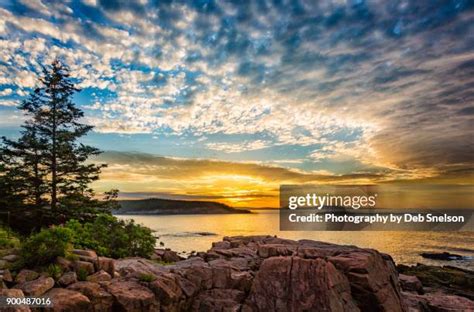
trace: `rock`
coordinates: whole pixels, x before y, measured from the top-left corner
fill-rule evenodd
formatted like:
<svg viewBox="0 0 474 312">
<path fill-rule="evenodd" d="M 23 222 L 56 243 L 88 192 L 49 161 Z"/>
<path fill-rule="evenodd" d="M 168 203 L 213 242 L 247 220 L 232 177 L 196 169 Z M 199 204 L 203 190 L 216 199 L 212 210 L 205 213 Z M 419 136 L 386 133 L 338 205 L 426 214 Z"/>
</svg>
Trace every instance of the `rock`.
<svg viewBox="0 0 474 312">
<path fill-rule="evenodd" d="M 85 261 L 83 261 L 77 260 L 79 261 L 74 261 L 73 264 L 74 270 L 76 273 L 82 270 L 83 271 L 87 272 L 88 275 L 90 275 L 94 273 L 95 272 L 94 265 L 93 263 Z"/>
<path fill-rule="evenodd" d="M 185 258 L 180 257 L 176 252 L 169 249 L 155 249 L 154 255 L 156 260 L 160 260 L 166 262 L 177 262 L 184 259 Z"/>
<path fill-rule="evenodd" d="M 157 275 L 161 273 L 165 273 L 168 271 L 162 266 L 158 265 L 154 262 L 146 259 L 140 258 L 126 258 L 124 259 L 119 259 L 115 261 L 115 269 L 122 275 L 126 276 L 130 275 L 147 274 Z"/>
<path fill-rule="evenodd" d="M 318 293 L 321 297 L 305 303 L 304 307 L 321 304 L 317 300 L 326 300 L 322 306 L 327 305 L 329 309 L 342 309 L 351 308 L 366 310 L 368 306 L 376 310 L 404 311 L 405 306 L 401 298 L 398 276 L 391 258 L 369 249 L 364 249 L 351 246 L 343 246 L 307 240 L 295 241 L 269 236 L 253 236 L 249 237 L 224 237 L 225 244 L 217 244 L 203 256 L 213 269 L 213 280 L 217 280 L 214 273 L 218 272 L 218 282 L 215 286 L 224 287 L 224 280 L 228 277 L 222 272 L 216 271 L 213 264 L 215 259 L 225 259 L 232 262 L 231 281 L 235 280 L 231 288 L 237 288 L 239 277 L 245 286 L 240 286 L 243 290 L 251 285 L 250 294 L 242 309 L 271 309 L 283 306 L 288 309 L 295 308 L 296 301 L 301 300 L 293 298 L 291 294 L 278 294 L 273 296 L 274 301 L 265 303 L 265 295 L 260 294 L 256 289 L 267 287 L 273 289 L 269 293 L 278 293 L 279 286 L 271 285 L 278 282 L 283 290 L 285 285 L 292 285 L 292 281 L 289 275 L 288 264 L 295 260 L 297 264 L 302 266 L 301 270 L 311 270 L 306 267 L 316 266 L 320 275 L 309 275 L 316 276 L 314 281 L 308 281 L 308 277 L 303 276 L 299 277 L 300 283 L 295 282 L 295 287 L 309 283 L 324 285 L 324 276 L 337 276 L 341 285 L 349 285 L 349 291 L 343 292 L 344 296 L 332 294 L 333 289 L 327 286 L 320 286 Z M 326 262 L 311 265 L 305 264 L 307 260 L 323 260 Z M 269 263 L 273 265 L 276 272 L 263 272 Z M 271 274 L 277 274 L 278 269 L 288 273 L 276 278 Z M 315 290 L 303 290 L 310 298 Z M 323 272 L 336 271 L 333 275 Z M 345 298 L 338 301 L 337 297 Z M 259 282 L 262 287 L 257 287 Z M 227 283 L 225 288 L 230 287 Z"/>
<path fill-rule="evenodd" d="M 226 241 L 222 241 L 218 242 L 213 242 L 212 244 L 212 248 L 215 249 L 227 249 L 231 248 L 231 246 L 230 242 Z"/>
<path fill-rule="evenodd" d="M 94 274 L 87 277 L 87 281 L 95 282 L 110 281 L 112 278 L 108 273 L 103 270 L 99 270 L 101 271 L 94 273 Z"/>
<path fill-rule="evenodd" d="M 1 289 L 0 292 L 0 296 L 11 297 L 24 298 L 24 294 L 22 290 L 20 289 Z"/>
<path fill-rule="evenodd" d="M 173 267 L 170 269 L 174 272 L 185 278 L 185 281 L 180 281 L 186 288 L 188 296 L 191 291 L 195 288 L 204 289 L 210 289 L 213 284 L 213 280 L 212 269 L 209 264 L 205 262 L 202 258 L 192 258 L 187 260 L 179 262 Z"/>
<path fill-rule="evenodd" d="M 210 262 L 211 269 L 212 273 L 212 288 L 231 288 L 231 276 L 232 272 L 236 270 L 229 261 L 221 259 L 217 259 Z"/>
<path fill-rule="evenodd" d="M 15 262 L 19 260 L 21 258 L 18 255 L 14 254 L 9 254 L 11 255 L 7 255 L 2 258 L 4 260 L 10 262 Z"/>
<path fill-rule="evenodd" d="M 162 307 L 165 306 L 169 309 L 178 307 L 180 300 L 183 300 L 184 295 L 180 287 L 175 274 L 168 273 L 170 274 L 163 274 L 157 277 L 154 281 L 150 283 L 149 288 L 154 292 Z"/>
<path fill-rule="evenodd" d="M 327 258 L 339 271 L 344 273 L 350 282 L 353 297 L 358 302 L 359 308 L 370 307 L 376 310 L 389 310 L 395 312 L 400 311 L 404 311 L 405 307 L 400 294 L 401 291 L 398 284 L 398 275 L 393 264 L 387 263 L 382 256 L 382 255 L 374 250 L 366 249 L 354 248 L 351 250 L 346 250 L 342 249 L 338 255 Z"/>
<path fill-rule="evenodd" d="M 167 249 L 160 248 L 156 248 L 154 251 L 154 255 L 155 255 L 160 258 L 161 258 L 164 253 L 164 251 Z"/>
<path fill-rule="evenodd" d="M 424 297 L 414 293 L 410 292 L 402 292 L 402 297 L 404 302 L 408 309 L 408 312 L 430 312 L 430 309 L 428 308 L 427 301 Z"/>
<path fill-rule="evenodd" d="M 352 297 L 349 281 L 333 264 L 322 259 L 304 259 L 297 257 L 272 257 L 265 260 L 257 273 L 244 307 L 243 311 L 359 311 L 357 303 Z"/>
<path fill-rule="evenodd" d="M 253 280 L 253 275 L 249 272 L 234 272 L 232 273 L 231 274 L 231 278 L 232 288 L 246 292 L 250 290 Z"/>
<path fill-rule="evenodd" d="M 76 249 L 71 252 L 79 258 L 79 261 L 92 263 L 94 267 L 97 266 L 98 258 L 98 257 L 95 251 L 91 250 L 86 250 Z"/>
<path fill-rule="evenodd" d="M 242 306 L 241 302 L 245 299 L 245 293 L 241 291 L 233 289 L 214 289 L 212 290 L 208 290 L 198 295 L 196 299 L 193 300 L 192 311 L 223 311 L 236 312 L 240 311 Z"/>
<path fill-rule="evenodd" d="M 0 275 L 1 275 L 1 279 L 5 282 L 13 282 L 13 278 L 10 271 L 7 269 L 3 269 L 5 270 L 1 270 Z"/>
<path fill-rule="evenodd" d="M 410 311 L 423 311 L 445 312 L 468 311 L 474 311 L 474 301 L 468 299 L 464 297 L 453 295 L 449 295 L 441 293 L 436 293 L 421 295 L 416 294 L 408 292 L 402 292 L 403 298 Z"/>
<path fill-rule="evenodd" d="M 303 240 L 298 242 L 270 236 L 254 236 L 252 237 L 225 237 L 223 243 L 215 243 L 210 251 L 163 268 L 163 272 L 156 271 L 136 259 L 132 261 L 145 268 L 138 269 L 154 273 L 157 279 L 149 284 L 161 302 L 162 306 L 174 310 L 178 309 L 212 311 L 228 310 L 245 311 L 297 311 L 301 310 L 354 311 L 364 310 L 401 312 L 406 310 L 405 302 L 401 298 L 401 292 L 397 273 L 392 258 L 374 250 Z M 120 272 L 137 270 L 129 259 L 126 267 L 119 259 Z"/>
<path fill-rule="evenodd" d="M 0 289 L 0 296 L 3 297 L 19 298 L 23 298 L 25 297 L 23 292 L 19 289 Z M 8 307 L 2 307 L 1 311 L 4 312 L 27 312 L 31 311 L 29 307 L 25 305 L 20 305 L 22 306 Z"/>
<path fill-rule="evenodd" d="M 97 270 L 103 270 L 112 276 L 114 276 L 115 268 L 115 260 L 110 258 L 104 257 L 98 257 L 97 262 Z"/>
<path fill-rule="evenodd" d="M 39 277 L 39 273 L 36 272 L 31 270 L 23 269 L 17 275 L 15 279 L 15 282 L 18 283 L 22 283 L 26 282 L 31 281 L 38 278 Z"/>
<path fill-rule="evenodd" d="M 428 307 L 429 307 L 434 311 L 447 311 L 445 312 L 452 311 L 474 311 L 474 301 L 468 299 L 463 297 L 453 295 L 431 294 L 426 296 L 427 300 Z"/>
<path fill-rule="evenodd" d="M 97 259 L 98 257 L 95 251 L 91 250 L 87 250 L 75 249 L 71 252 L 76 255 L 81 256 L 92 258 L 93 258 Z"/>
<path fill-rule="evenodd" d="M 274 244 L 266 244 L 258 247 L 258 255 L 263 258 L 265 258 L 277 256 L 288 256 L 293 254 L 296 250 L 296 246 L 292 245 Z"/>
<path fill-rule="evenodd" d="M 91 311 L 92 306 L 90 300 L 85 296 L 79 292 L 68 289 L 60 288 L 53 288 L 44 295 L 45 298 L 50 298 L 54 307 L 46 309 L 55 312 L 76 312 Z"/>
<path fill-rule="evenodd" d="M 464 259 L 464 257 L 460 255 L 456 254 L 452 254 L 448 252 L 443 252 L 441 253 L 421 253 L 420 255 L 424 258 L 436 260 L 442 260 L 446 261 L 455 260 L 460 260 Z"/>
<path fill-rule="evenodd" d="M 41 278 L 27 282 L 25 282 L 14 287 L 21 289 L 24 293 L 25 295 L 30 296 L 36 297 L 42 295 L 50 289 L 54 287 L 55 282 L 53 278 L 49 277 L 45 278 L 41 277 Z"/>
<path fill-rule="evenodd" d="M 9 263 L 8 261 L 2 259 L 1 261 L 0 259 L 0 269 L 6 269 L 8 267 Z"/>
<path fill-rule="evenodd" d="M 208 261 L 212 260 L 210 256 L 210 254 L 215 253 L 217 257 L 215 258 L 220 258 L 224 257 L 230 260 L 236 260 L 234 259 L 229 259 L 230 258 L 242 258 L 246 259 L 255 258 L 257 252 L 253 249 L 246 247 L 236 247 L 238 248 L 226 249 L 213 249 L 211 253 L 206 254 L 205 257 Z"/>
<path fill-rule="evenodd" d="M 421 281 L 415 276 L 411 276 L 403 274 L 399 274 L 399 279 L 402 290 L 415 292 L 421 294 L 423 293 L 423 287 Z"/>
<path fill-rule="evenodd" d="M 474 272 L 464 269 L 448 266 L 440 267 L 419 264 L 415 266 L 398 265 L 397 270 L 402 274 L 416 276 L 421 282 L 425 289 L 432 288 L 434 291 L 439 290 L 444 293 L 462 296 L 474 300 Z"/>
<path fill-rule="evenodd" d="M 97 262 L 98 258 L 96 258 L 85 256 L 78 256 L 79 260 L 81 261 L 88 262 L 92 264 L 93 264 L 94 267 L 97 267 Z"/>
<path fill-rule="evenodd" d="M 101 312 L 112 311 L 114 300 L 113 296 L 104 290 L 99 284 L 91 282 L 85 281 L 81 281 L 68 286 L 68 289 L 72 290 L 77 291 L 88 297 L 90 301 L 95 312 Z"/>
<path fill-rule="evenodd" d="M 58 284 L 63 287 L 65 287 L 69 285 L 77 282 L 77 276 L 75 272 L 67 272 L 63 274 L 58 281 Z"/>
<path fill-rule="evenodd" d="M 72 269 L 73 267 L 72 261 L 69 260 L 63 257 L 57 257 L 55 262 L 56 262 L 57 265 L 60 266 L 63 271 L 68 271 Z"/>
<path fill-rule="evenodd" d="M 399 312 L 422 311 L 472 311 L 472 302 L 468 297 L 472 291 L 472 272 L 451 268 L 409 268 L 399 276 L 391 257 L 373 250 L 307 240 L 293 241 L 270 236 L 224 237 L 223 242 L 215 243 L 208 252 L 166 266 L 141 258 L 112 259 L 99 257 L 94 262 L 78 260 L 72 263 L 76 271 L 82 267 L 90 274 L 97 270 L 95 274 L 88 276 L 88 281 L 71 283 L 66 289 L 86 296 L 90 305 L 88 309 L 92 311 L 312 311 L 382 311 Z M 29 282 L 25 281 L 16 286 L 22 289 L 30 283 L 44 283 L 45 277 Z M 83 300 L 74 299 L 77 303 L 72 303 L 72 312 Z M 459 295 L 445 292 L 455 286 Z M 157 256 L 161 257 L 170 250 L 158 250 Z M 79 257 L 94 257 L 86 250 Z M 426 286 L 424 280 L 432 285 Z"/>
<path fill-rule="evenodd" d="M 187 279 L 179 275 L 177 275 L 176 280 L 179 286 L 184 294 L 187 298 L 192 298 L 201 290 L 198 286 Z"/>
<path fill-rule="evenodd" d="M 138 283 L 133 281 L 119 280 L 113 280 L 110 284 L 106 285 L 106 289 L 116 300 L 120 309 L 131 312 L 152 311 L 159 311 L 159 305 L 155 298 L 154 293 L 149 289 L 143 286 Z"/>
</svg>

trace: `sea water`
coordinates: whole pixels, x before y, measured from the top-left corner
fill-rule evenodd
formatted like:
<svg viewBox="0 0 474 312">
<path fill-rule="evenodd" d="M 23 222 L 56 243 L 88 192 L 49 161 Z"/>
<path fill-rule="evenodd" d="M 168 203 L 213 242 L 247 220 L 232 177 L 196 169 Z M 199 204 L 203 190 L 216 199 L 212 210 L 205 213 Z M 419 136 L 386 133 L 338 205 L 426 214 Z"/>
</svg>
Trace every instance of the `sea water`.
<svg viewBox="0 0 474 312">
<path fill-rule="evenodd" d="M 355 232 L 315 231 L 279 231 L 279 214 L 277 210 L 254 210 L 252 214 L 220 214 L 198 215 L 160 215 L 156 216 L 142 215 L 122 215 L 117 217 L 124 219 L 134 219 L 137 223 L 142 224 L 154 230 L 157 237 L 157 247 L 163 246 L 184 254 L 188 254 L 193 251 L 205 251 L 211 248 L 212 242 L 219 241 L 225 236 L 248 235 L 275 235 L 279 237 L 297 240 L 302 239 L 309 239 L 340 244 L 371 248 L 390 254 L 398 265 L 399 263 L 412 265 L 418 263 L 437 265 L 451 265 L 474 270 L 474 232 L 396 232 L 386 231 L 382 232 L 366 231 Z M 465 260 L 453 261 L 441 261 L 425 259 L 419 255 L 423 252 L 448 252 L 465 256 Z"/>
</svg>

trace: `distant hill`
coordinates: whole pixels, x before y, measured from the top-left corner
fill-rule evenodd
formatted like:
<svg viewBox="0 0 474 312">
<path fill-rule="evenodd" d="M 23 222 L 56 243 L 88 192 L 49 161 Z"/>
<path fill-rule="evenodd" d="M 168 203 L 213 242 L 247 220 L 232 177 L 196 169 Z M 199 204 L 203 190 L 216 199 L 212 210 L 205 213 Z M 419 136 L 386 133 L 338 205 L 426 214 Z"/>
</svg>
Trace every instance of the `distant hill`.
<svg viewBox="0 0 474 312">
<path fill-rule="evenodd" d="M 242 209 L 236 209 L 221 203 L 205 201 L 195 201 L 175 200 L 152 198 L 148 199 L 136 200 L 120 200 L 118 204 L 122 207 L 114 211 L 114 214 L 152 215 L 166 215 L 189 214 L 233 214 L 250 213 L 250 211 Z"/>
</svg>

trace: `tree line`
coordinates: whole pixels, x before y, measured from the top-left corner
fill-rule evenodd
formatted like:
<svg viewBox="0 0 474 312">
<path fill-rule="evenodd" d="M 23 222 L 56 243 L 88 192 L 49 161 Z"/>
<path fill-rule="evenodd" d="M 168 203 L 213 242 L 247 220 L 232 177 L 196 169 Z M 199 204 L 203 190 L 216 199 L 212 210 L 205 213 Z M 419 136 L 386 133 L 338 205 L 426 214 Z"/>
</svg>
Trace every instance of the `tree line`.
<svg viewBox="0 0 474 312">
<path fill-rule="evenodd" d="M 73 102 L 73 96 L 79 91 L 67 65 L 56 59 L 49 65 L 43 67 L 42 75 L 38 80 L 38 85 L 19 107 L 27 118 L 21 129 L 20 138 L 13 140 L 2 136 L 0 146 L 0 212 L 10 213 L 14 228 L 16 223 L 23 230 L 30 231 L 36 227 L 64 222 L 71 218 L 81 219 L 94 214 L 99 210 L 109 210 L 114 207 L 117 190 L 106 192 L 104 200 L 97 200 L 90 183 L 98 179 L 102 168 L 107 166 L 103 164 L 90 163 L 90 157 L 98 155 L 102 152 L 94 147 L 81 143 L 80 139 L 89 133 L 94 127 L 81 122 L 84 112 Z M 28 225 L 27 218 L 32 224 Z"/>
</svg>

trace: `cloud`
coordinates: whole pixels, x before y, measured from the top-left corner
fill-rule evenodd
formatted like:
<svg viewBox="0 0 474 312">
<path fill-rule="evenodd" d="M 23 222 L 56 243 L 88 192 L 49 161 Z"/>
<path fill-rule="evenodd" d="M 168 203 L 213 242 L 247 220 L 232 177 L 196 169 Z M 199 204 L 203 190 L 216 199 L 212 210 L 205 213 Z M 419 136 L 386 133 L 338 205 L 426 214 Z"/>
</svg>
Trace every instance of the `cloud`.
<svg viewBox="0 0 474 312">
<path fill-rule="evenodd" d="M 247 176 L 259 179 L 266 182 L 277 181 L 284 183 L 333 182 L 355 180 L 380 179 L 382 180 L 391 177 L 386 173 L 356 173 L 343 175 L 308 173 L 302 171 L 257 163 L 247 162 L 232 162 L 216 160 L 162 157 L 149 154 L 126 152 L 106 152 L 97 158 L 96 161 L 108 163 L 109 167 L 106 176 L 123 175 L 130 175 L 130 177 L 153 178 L 181 180 L 185 180 L 194 179 L 198 180 L 206 176 Z"/>
<path fill-rule="evenodd" d="M 205 159 L 175 158 L 158 156 L 149 154 L 125 152 L 106 152 L 98 157 L 93 161 L 109 164 L 107 168 L 103 170 L 100 181 L 94 183 L 95 188 L 100 191 L 105 191 L 111 188 L 118 188 L 123 192 L 121 196 L 125 198 L 162 197 L 160 198 L 215 200 L 235 206 L 278 206 L 278 193 L 280 185 L 287 184 L 365 184 L 402 182 L 409 183 L 417 182 L 442 183 L 465 183 L 473 178 L 473 172 L 458 171 L 452 170 L 450 178 L 433 178 L 419 175 L 415 180 L 411 172 L 381 169 L 377 171 L 363 171 L 339 175 L 323 170 L 305 171 L 282 167 L 278 164 L 247 162 L 235 162 Z"/>
<path fill-rule="evenodd" d="M 40 1 L 24 2 L 25 11 L 9 4 L 0 9 L 0 88 L 14 90 L 0 104 L 10 106 L 34 86 L 42 64 L 58 56 L 66 61 L 85 92 L 99 92 L 86 106 L 87 119 L 100 133 L 145 134 L 185 137 L 191 134 L 195 137 L 220 135 L 220 139 L 196 144 L 210 151 L 222 151 L 228 154 L 267 150 L 267 146 L 286 146 L 288 151 L 296 146 L 308 148 L 297 157 L 316 164 L 345 161 L 360 162 L 372 168 L 382 168 L 414 177 L 448 175 L 452 168 L 467 169 L 472 166 L 472 112 L 474 77 L 473 24 L 473 6 L 467 2 L 397 1 L 293 1 L 251 4 L 201 1 L 171 2 L 83 1 L 85 5 L 53 4 L 46 6 Z M 238 143 L 230 139 L 236 135 L 249 135 L 254 137 Z M 357 133 L 351 137 L 340 133 Z"/>
<path fill-rule="evenodd" d="M 28 0 L 26 1 L 22 0 L 21 3 L 27 7 L 32 10 L 40 13 L 47 16 L 51 15 L 51 12 L 49 11 L 47 6 L 40 0 Z"/>
<path fill-rule="evenodd" d="M 107 163 L 108 167 L 104 169 L 100 180 L 94 183 L 94 187 L 99 191 L 105 191 L 111 188 L 117 188 L 125 192 L 124 197 L 149 195 L 169 198 L 215 200 L 235 206 L 278 206 L 278 192 L 280 184 L 319 183 L 341 183 L 346 181 L 365 183 L 369 181 L 382 180 L 387 178 L 385 173 L 356 173 L 345 175 L 334 175 L 325 173 L 309 173 L 277 166 L 243 162 L 233 162 L 204 159 L 191 159 L 163 157 L 139 153 L 107 152 L 98 157 L 94 161 Z"/>
<path fill-rule="evenodd" d="M 7 88 L 0 91 L 0 96 L 7 96 L 11 94 L 12 94 L 13 90 L 11 88 Z"/>
<path fill-rule="evenodd" d="M 8 111 L 1 111 L 0 118 L 0 123 L 3 127 L 8 128 L 13 127 L 16 125 L 25 121 L 25 117 L 20 113 L 15 111 L 12 112 Z M 11 106 L 17 105 L 15 103 L 11 103 Z M 9 104 L 8 102 L 7 105 Z"/>
<path fill-rule="evenodd" d="M 236 153 L 244 151 L 249 151 L 262 149 L 270 146 L 271 142 L 262 140 L 257 140 L 253 141 L 248 141 L 240 143 L 206 143 L 207 148 L 212 150 L 223 151 L 227 153 Z"/>
</svg>

